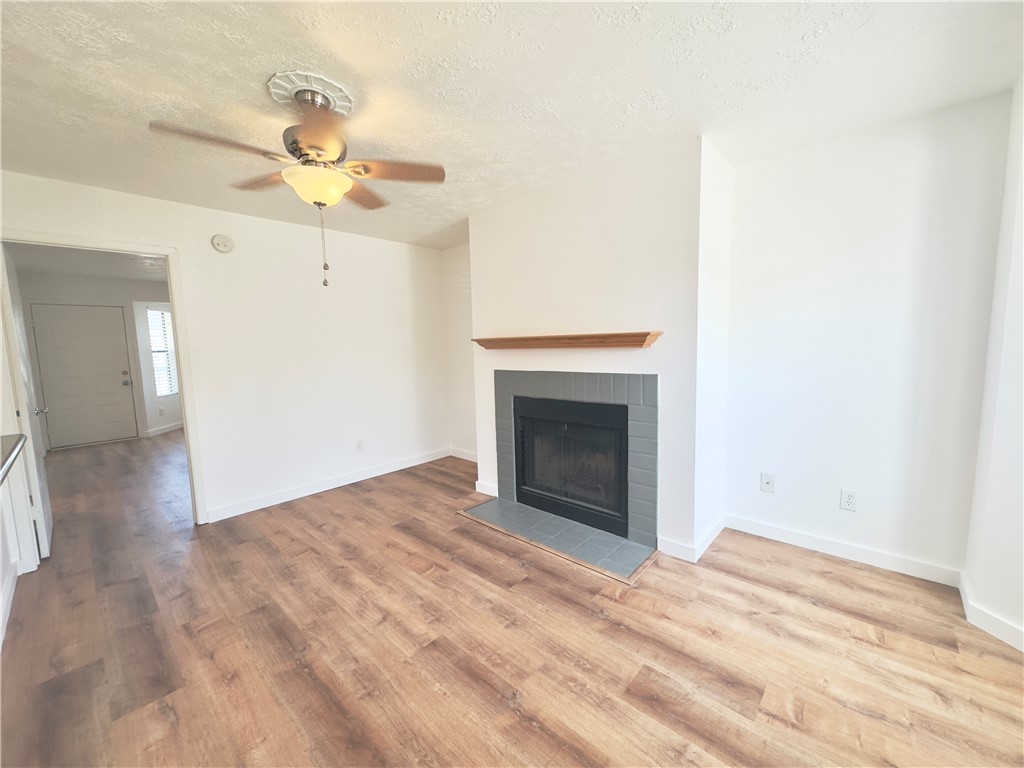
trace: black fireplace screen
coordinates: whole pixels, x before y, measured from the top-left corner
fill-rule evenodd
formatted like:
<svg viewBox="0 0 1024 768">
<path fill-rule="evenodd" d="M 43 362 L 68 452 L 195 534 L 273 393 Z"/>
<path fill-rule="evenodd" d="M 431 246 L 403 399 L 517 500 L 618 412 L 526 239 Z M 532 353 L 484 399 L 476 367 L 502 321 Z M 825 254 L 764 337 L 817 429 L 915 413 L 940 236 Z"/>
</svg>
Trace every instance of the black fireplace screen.
<svg viewBox="0 0 1024 768">
<path fill-rule="evenodd" d="M 519 502 L 623 536 L 628 532 L 627 501 L 627 460 L 628 406 L 521 397 L 516 396 L 513 403 L 517 437 L 516 452 L 517 498 Z"/>
</svg>

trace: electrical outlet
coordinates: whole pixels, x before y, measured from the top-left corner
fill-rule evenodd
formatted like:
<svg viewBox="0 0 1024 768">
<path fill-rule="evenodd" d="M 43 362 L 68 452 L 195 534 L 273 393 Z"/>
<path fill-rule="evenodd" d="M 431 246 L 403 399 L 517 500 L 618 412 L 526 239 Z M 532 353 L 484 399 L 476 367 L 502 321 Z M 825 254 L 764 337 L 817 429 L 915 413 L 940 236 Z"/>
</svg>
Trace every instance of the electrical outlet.
<svg viewBox="0 0 1024 768">
<path fill-rule="evenodd" d="M 364 451 L 364 441 L 360 439 L 356 441 L 355 445 L 355 449 L 358 454 Z"/>
<path fill-rule="evenodd" d="M 772 474 L 760 473 L 760 491 L 768 493 L 775 493 L 775 476 Z"/>
<path fill-rule="evenodd" d="M 856 511 L 857 505 L 857 493 L 854 491 L 850 491 L 845 489 L 841 489 L 840 504 L 840 508 L 849 511 Z"/>
</svg>

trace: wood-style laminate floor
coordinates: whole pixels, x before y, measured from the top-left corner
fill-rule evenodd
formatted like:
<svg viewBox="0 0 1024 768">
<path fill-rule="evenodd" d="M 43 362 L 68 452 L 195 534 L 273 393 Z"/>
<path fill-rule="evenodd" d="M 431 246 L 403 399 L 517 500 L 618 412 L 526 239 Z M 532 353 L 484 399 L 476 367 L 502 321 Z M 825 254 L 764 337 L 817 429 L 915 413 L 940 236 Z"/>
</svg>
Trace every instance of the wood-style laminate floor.
<svg viewBox="0 0 1024 768">
<path fill-rule="evenodd" d="M 181 438 L 180 434 L 57 452 L 47 458 L 56 520 L 53 558 L 19 581 L 2 660 L 2 760 L 4 765 L 649 765 L 1022 765 L 1022 655 L 965 623 L 956 590 L 738 533 L 724 532 L 697 566 L 663 556 L 630 588 L 454 513 L 473 496 L 474 464 L 450 458 L 200 528 L 192 527 Z"/>
</svg>

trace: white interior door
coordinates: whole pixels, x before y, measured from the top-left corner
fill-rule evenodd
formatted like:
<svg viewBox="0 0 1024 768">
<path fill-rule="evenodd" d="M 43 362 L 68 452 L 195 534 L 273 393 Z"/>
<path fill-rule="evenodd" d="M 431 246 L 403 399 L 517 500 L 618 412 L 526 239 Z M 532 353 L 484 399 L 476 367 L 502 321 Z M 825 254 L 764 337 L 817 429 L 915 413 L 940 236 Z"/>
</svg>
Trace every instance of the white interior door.
<svg viewBox="0 0 1024 768">
<path fill-rule="evenodd" d="M 0 507 L 2 511 L 3 538 L 7 547 L 6 560 L 15 563 L 17 575 L 37 569 L 40 557 L 35 532 L 39 526 L 38 509 L 32 503 L 27 467 L 26 446 L 0 487 Z M 4 434 L 21 433 L 10 373 L 14 362 L 11 358 L 6 334 L 0 334 L 0 399 L 2 403 L 0 410 L 0 423 Z M 4 600 L 10 596 L 5 593 Z"/>
<path fill-rule="evenodd" d="M 44 462 L 45 450 L 41 424 L 34 414 L 32 377 L 24 319 L 20 313 L 16 316 L 8 278 L 5 258 L 0 258 L 2 319 L 6 367 L 9 373 L 9 382 L 0 383 L 13 401 L 18 432 L 26 435 L 27 441 L 20 464 L 25 471 L 31 521 L 23 521 L 22 528 L 29 522 L 34 528 L 39 557 L 50 557 L 53 521 Z"/>
<path fill-rule="evenodd" d="M 31 310 L 50 446 L 54 448 L 138 437 L 123 311 L 122 307 L 33 304 Z"/>
</svg>

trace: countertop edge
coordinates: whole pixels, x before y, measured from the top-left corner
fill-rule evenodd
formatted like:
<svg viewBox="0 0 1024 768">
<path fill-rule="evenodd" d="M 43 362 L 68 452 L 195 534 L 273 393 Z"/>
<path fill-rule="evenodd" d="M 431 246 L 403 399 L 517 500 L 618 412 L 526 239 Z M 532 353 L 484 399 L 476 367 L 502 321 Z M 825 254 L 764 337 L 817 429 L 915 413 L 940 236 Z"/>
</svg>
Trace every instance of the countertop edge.
<svg viewBox="0 0 1024 768">
<path fill-rule="evenodd" d="M 2 447 L 2 465 L 0 465 L 0 484 L 5 480 L 11 468 L 21 452 L 27 440 L 26 435 L 17 433 L 0 436 L 0 447 Z"/>
</svg>

